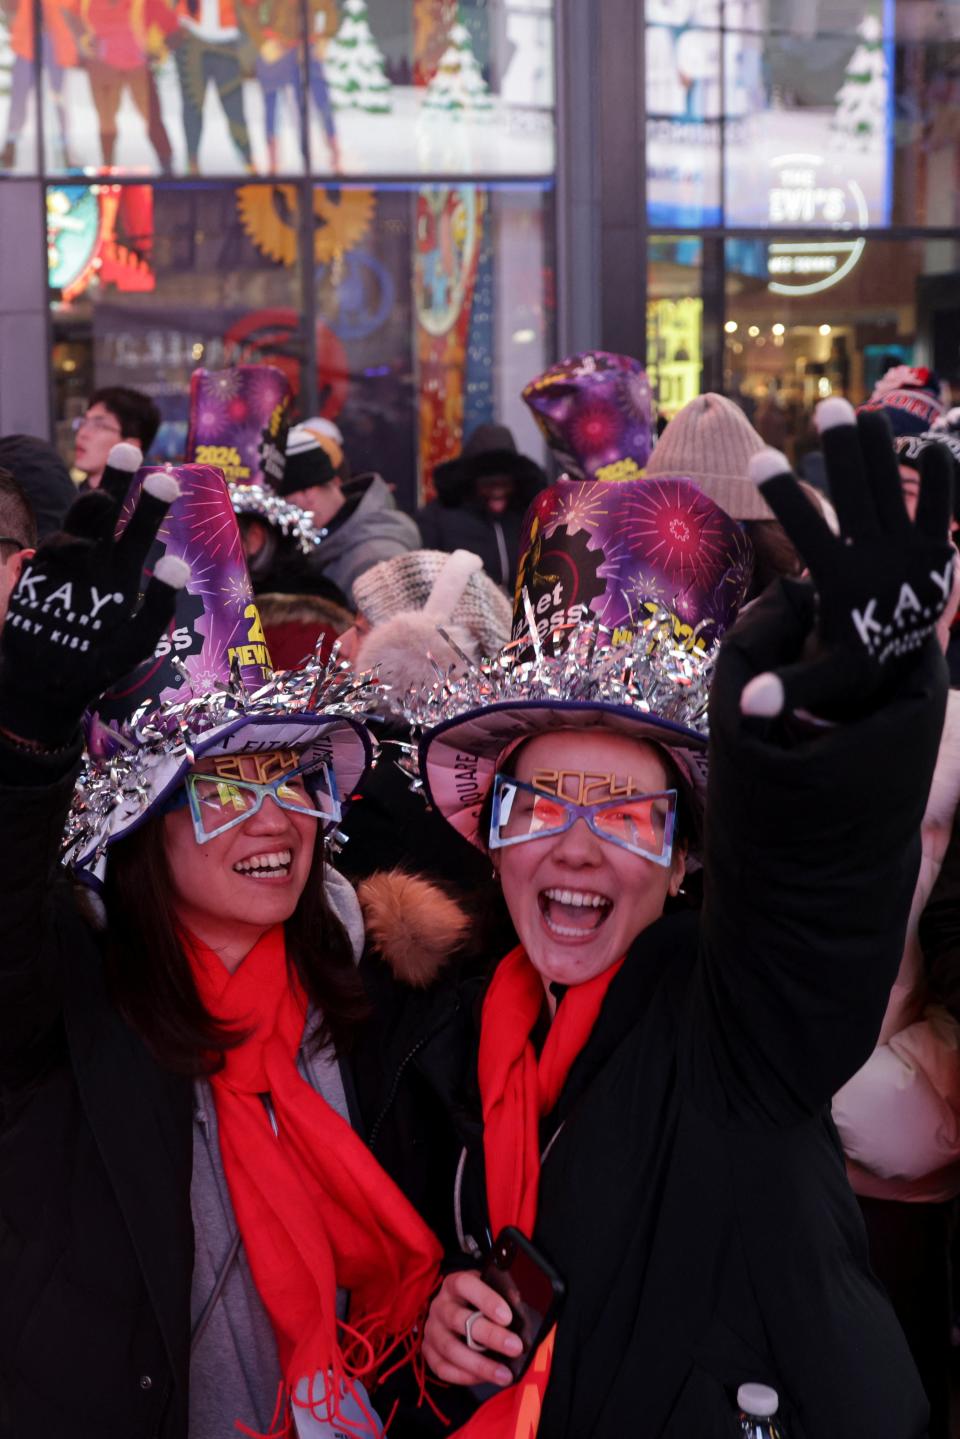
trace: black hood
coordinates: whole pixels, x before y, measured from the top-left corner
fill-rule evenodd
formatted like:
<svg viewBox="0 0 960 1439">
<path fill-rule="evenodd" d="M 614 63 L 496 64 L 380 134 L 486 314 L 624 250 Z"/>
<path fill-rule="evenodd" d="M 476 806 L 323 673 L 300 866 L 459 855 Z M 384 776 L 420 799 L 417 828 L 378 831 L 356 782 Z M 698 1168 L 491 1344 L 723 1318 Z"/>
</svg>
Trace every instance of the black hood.
<svg viewBox="0 0 960 1439">
<path fill-rule="evenodd" d="M 34 511 L 40 540 L 62 528 L 63 518 L 78 494 L 66 466 L 54 447 L 45 441 L 28 435 L 16 434 L 0 438 L 0 468 L 9 470 L 26 495 Z"/>
<path fill-rule="evenodd" d="M 524 512 L 535 497 L 549 483 L 544 470 L 533 460 L 511 449 L 488 450 L 470 457 L 464 454 L 437 466 L 434 472 L 434 482 L 437 498 L 442 505 L 452 508 L 460 507 L 477 499 L 477 485 L 479 480 L 489 475 L 504 474 L 514 478 L 514 491 L 510 501 L 509 509 Z"/>
</svg>

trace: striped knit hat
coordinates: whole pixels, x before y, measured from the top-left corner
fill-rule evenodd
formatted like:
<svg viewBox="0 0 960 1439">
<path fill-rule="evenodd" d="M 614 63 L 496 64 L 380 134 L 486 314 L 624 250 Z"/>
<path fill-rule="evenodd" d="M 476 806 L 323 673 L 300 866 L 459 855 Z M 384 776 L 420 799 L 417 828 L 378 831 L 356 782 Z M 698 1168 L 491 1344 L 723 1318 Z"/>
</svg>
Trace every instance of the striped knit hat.
<svg viewBox="0 0 960 1439">
<path fill-rule="evenodd" d="M 772 519 L 773 515 L 756 486 L 748 478 L 749 459 L 767 446 L 738 406 L 720 394 L 706 393 L 693 399 L 670 421 L 655 448 L 645 470 L 647 477 L 673 477 L 690 479 L 717 505 L 738 521 Z"/>
<path fill-rule="evenodd" d="M 271 481 L 272 487 L 281 497 L 316 486 L 321 486 L 330 483 L 336 475 L 336 469 L 328 447 L 334 442 L 325 440 L 303 425 L 299 425 L 290 429 L 286 437 L 285 459 L 282 477 Z"/>
</svg>

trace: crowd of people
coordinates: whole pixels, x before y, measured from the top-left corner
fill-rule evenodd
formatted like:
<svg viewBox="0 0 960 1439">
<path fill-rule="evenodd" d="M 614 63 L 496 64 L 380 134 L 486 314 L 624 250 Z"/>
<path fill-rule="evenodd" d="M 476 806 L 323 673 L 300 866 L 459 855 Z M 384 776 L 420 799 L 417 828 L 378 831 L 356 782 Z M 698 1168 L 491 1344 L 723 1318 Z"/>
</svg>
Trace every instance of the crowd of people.
<svg viewBox="0 0 960 1439">
<path fill-rule="evenodd" d="M 699 395 L 656 436 L 649 386 L 637 360 L 594 350 L 556 364 L 523 391 L 561 473 L 553 481 L 500 424 L 483 425 L 435 475 L 435 496 L 414 518 L 398 510 L 386 476 L 352 473 L 342 432 L 318 416 L 282 429 L 282 463 L 237 486 L 203 465 L 142 466 L 160 422 L 152 401 L 122 388 L 96 391 L 77 429 L 74 481 L 52 447 L 24 435 L 0 440 L 0 905 L 0 1437 L 69 1434 L 79 1439 L 225 1439 L 228 1435 L 498 1439 L 724 1439 L 950 1439 L 953 1227 L 960 1177 L 960 715 L 955 698 L 959 425 L 928 372 L 900 366 L 858 412 L 838 398 L 817 409 L 820 484 L 801 482 L 728 398 Z"/>
</svg>

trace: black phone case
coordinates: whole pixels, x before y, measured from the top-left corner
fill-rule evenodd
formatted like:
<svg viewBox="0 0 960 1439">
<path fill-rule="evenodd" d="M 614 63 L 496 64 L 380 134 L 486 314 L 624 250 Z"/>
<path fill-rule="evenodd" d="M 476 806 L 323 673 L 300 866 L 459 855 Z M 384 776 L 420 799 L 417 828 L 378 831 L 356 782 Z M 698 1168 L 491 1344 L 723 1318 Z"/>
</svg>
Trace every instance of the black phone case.
<svg viewBox="0 0 960 1439">
<path fill-rule="evenodd" d="M 520 1336 L 524 1343 L 523 1353 L 515 1358 L 497 1354 L 496 1361 L 508 1367 L 517 1381 L 523 1375 L 538 1347 L 557 1321 L 565 1292 L 565 1286 L 559 1275 L 538 1249 L 516 1228 L 507 1225 L 499 1234 L 481 1275 L 482 1280 L 506 1300 L 514 1316 L 509 1328 Z"/>
</svg>

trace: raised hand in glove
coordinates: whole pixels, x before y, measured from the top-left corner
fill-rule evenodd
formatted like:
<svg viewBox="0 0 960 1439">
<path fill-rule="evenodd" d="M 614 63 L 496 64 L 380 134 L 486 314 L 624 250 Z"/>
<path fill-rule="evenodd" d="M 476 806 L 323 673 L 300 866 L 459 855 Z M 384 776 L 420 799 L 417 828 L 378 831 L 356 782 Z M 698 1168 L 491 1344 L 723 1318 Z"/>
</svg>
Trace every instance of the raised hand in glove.
<svg viewBox="0 0 960 1439">
<path fill-rule="evenodd" d="M 816 622 L 809 653 L 797 662 L 756 676 L 744 689 L 740 704 L 744 714 L 772 717 L 786 710 L 803 709 L 828 720 L 867 709 L 894 667 L 925 644 L 948 604 L 952 590 L 955 552 L 949 540 L 952 477 L 950 456 L 933 445 L 920 457 L 921 487 L 915 523 L 907 515 L 891 433 L 885 417 L 874 412 L 857 416 L 846 400 L 823 401 L 816 412 L 832 498 L 841 524 L 836 537 L 799 487 L 784 456 L 773 449 L 760 452 L 750 461 L 750 473 L 807 566 L 816 595 Z"/>
<path fill-rule="evenodd" d="M 168 508 L 180 492 L 174 477 L 162 473 L 147 476 L 135 509 L 121 537 L 114 538 L 115 526 L 131 475 L 134 456 L 116 456 L 121 446 L 112 450 L 110 483 L 77 499 L 67 516 L 63 531 L 47 540 L 26 567 L 14 592 L 0 640 L 0 733 L 53 749 L 69 744 L 87 706 L 150 654 L 174 614 L 176 594 L 190 576 L 186 562 L 169 555 L 159 559 L 138 608 L 143 564 Z"/>
</svg>

